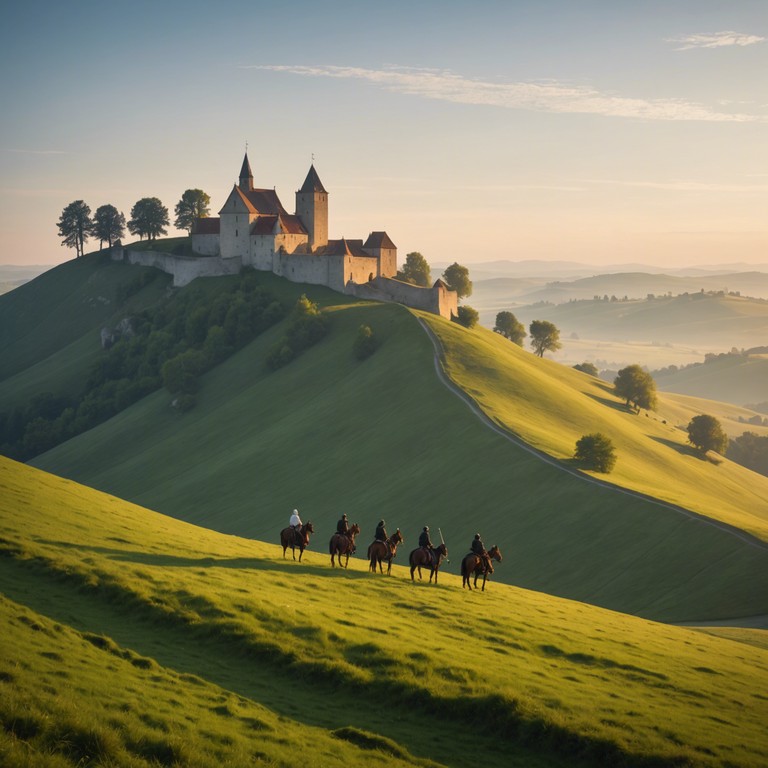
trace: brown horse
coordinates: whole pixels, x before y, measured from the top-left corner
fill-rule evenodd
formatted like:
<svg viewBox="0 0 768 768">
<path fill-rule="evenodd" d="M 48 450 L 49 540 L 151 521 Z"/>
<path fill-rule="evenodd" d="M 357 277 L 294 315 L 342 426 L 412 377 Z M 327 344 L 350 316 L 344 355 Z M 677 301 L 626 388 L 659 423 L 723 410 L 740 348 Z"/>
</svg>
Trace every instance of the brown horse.
<svg viewBox="0 0 768 768">
<path fill-rule="evenodd" d="M 469 553 L 463 559 L 461 565 L 461 572 L 463 580 L 462 586 L 468 587 L 471 592 L 470 577 L 474 573 L 474 586 L 477 587 L 477 581 L 480 574 L 483 575 L 482 591 L 484 591 L 486 581 L 489 574 L 493 572 L 493 567 L 491 563 L 483 560 L 485 559 L 474 553 Z M 502 555 L 498 546 L 494 545 L 488 552 L 489 558 L 494 559 L 498 562 L 502 562 Z"/>
<path fill-rule="evenodd" d="M 404 542 L 404 538 L 398 528 L 394 534 L 385 542 L 378 540 L 374 541 L 368 548 L 368 557 L 370 561 L 370 571 L 375 573 L 377 564 L 381 573 L 383 573 L 383 569 L 382 560 L 388 561 L 388 569 L 387 574 L 390 575 L 392 562 L 399 544 Z"/>
<path fill-rule="evenodd" d="M 331 566 L 335 567 L 334 557 L 338 556 L 338 565 L 347 568 L 349 557 L 355 550 L 355 538 L 360 532 L 359 524 L 355 523 L 351 525 L 347 534 L 335 533 L 331 538 L 329 545 L 329 550 L 331 558 Z M 346 555 L 345 564 L 342 566 L 341 555 Z"/>
<path fill-rule="evenodd" d="M 447 558 L 448 553 L 446 544 L 442 543 L 430 551 L 420 547 L 412 551 L 409 556 L 410 569 L 412 581 L 415 581 L 414 576 L 414 571 L 418 569 L 420 581 L 422 577 L 421 568 L 425 567 L 430 569 L 430 584 L 434 575 L 435 584 L 437 584 L 437 576 L 440 565 L 443 559 Z"/>
<path fill-rule="evenodd" d="M 289 546 L 292 550 L 293 558 L 295 561 L 295 547 L 298 547 L 300 552 L 299 561 L 300 562 L 305 548 L 309 547 L 309 542 L 310 534 L 314 532 L 313 526 L 311 522 L 307 522 L 301 526 L 300 532 L 297 532 L 294 528 L 290 526 L 283 529 L 280 534 L 281 544 L 283 548 L 284 559 Z"/>
</svg>

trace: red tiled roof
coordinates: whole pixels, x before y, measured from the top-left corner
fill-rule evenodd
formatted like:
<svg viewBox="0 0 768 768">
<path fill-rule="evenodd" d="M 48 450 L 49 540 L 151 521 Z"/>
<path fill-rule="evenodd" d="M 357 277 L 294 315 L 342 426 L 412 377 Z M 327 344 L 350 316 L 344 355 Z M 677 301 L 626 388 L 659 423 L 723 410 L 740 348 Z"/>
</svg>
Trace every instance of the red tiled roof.
<svg viewBox="0 0 768 768">
<path fill-rule="evenodd" d="M 251 234 L 256 235 L 270 235 L 273 233 L 274 225 L 277 219 L 277 215 L 262 215 L 257 218 L 252 227 Z"/>
<path fill-rule="evenodd" d="M 199 218 L 194 221 L 192 229 L 192 234 L 204 235 L 220 233 L 220 218 L 216 217 L 205 217 L 203 218 Z"/>
<path fill-rule="evenodd" d="M 357 239 L 349 240 L 344 238 L 337 240 L 329 240 L 327 245 L 319 248 L 314 252 L 320 255 L 348 255 L 356 257 L 373 258 L 371 255 L 363 250 L 363 246 L 362 239 Z"/>
<path fill-rule="evenodd" d="M 283 207 L 275 191 L 268 189 L 254 189 L 250 191 L 242 191 L 244 196 L 249 202 L 256 212 L 260 214 L 285 214 L 287 213 Z"/>
<path fill-rule="evenodd" d="M 375 232 L 371 232 L 364 245 L 365 248 L 397 249 L 385 231 L 377 231 Z"/>
</svg>

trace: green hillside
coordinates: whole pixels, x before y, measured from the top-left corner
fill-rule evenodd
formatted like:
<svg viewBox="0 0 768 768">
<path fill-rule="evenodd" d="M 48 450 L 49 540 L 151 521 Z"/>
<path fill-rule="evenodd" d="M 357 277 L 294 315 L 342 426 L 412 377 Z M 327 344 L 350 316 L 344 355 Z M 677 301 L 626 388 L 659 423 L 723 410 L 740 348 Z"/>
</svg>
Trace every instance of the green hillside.
<svg viewBox="0 0 768 768">
<path fill-rule="evenodd" d="M 348 571 L 330 568 L 327 555 L 308 551 L 302 564 L 283 559 L 279 547 L 196 528 L 23 465 L 0 458 L 3 505 L 0 514 L 0 724 L 0 763 L 19 766 L 296 765 L 463 766 L 469 761 L 509 766 L 667 766 L 755 768 L 768 762 L 767 716 L 768 652 L 742 630 L 738 642 L 691 629 L 668 626 L 496 583 L 483 592 L 462 592 L 457 577 L 441 573 L 439 585 L 412 584 L 404 568 L 396 567 L 392 577 L 367 574 L 363 563 L 353 560 Z"/>
<path fill-rule="evenodd" d="M 426 318 L 446 346 L 449 373 L 498 421 L 556 461 L 551 461 L 489 428 L 436 375 L 433 344 L 415 315 L 401 306 L 351 301 L 330 291 L 292 284 L 264 274 L 265 284 L 295 298 L 302 290 L 326 306 L 332 321 L 329 337 L 286 367 L 273 372 L 265 364 L 267 352 L 284 331 L 279 324 L 203 377 L 196 408 L 183 416 L 171 411 L 167 392 L 151 395 L 106 423 L 33 460 L 35 465 L 173 516 L 221 531 L 274 542 L 294 506 L 326 538 L 342 511 L 361 524 L 365 539 L 383 516 L 390 530 L 400 527 L 410 545 L 425 524 L 442 532 L 454 557 L 447 570 L 457 573 L 459 557 L 477 531 L 508 554 L 495 579 L 648 617 L 673 621 L 734 618 L 768 614 L 768 552 L 757 538 L 768 541 L 768 479 L 725 461 L 717 466 L 694 455 L 673 423 L 627 414 L 602 383 L 525 352 L 488 331 L 469 331 L 436 318 Z M 619 447 L 619 463 L 610 480 L 686 508 L 673 508 L 575 472 L 570 461 L 576 438 L 600 425 Z M 360 324 L 370 325 L 381 343 L 377 353 L 360 363 L 351 352 Z"/>
</svg>

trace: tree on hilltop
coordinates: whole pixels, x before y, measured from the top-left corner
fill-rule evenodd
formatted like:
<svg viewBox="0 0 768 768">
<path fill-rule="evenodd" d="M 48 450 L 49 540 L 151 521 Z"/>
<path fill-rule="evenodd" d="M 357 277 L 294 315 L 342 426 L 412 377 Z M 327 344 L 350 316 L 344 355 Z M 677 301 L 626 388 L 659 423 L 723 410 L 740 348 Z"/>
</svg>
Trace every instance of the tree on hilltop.
<svg viewBox="0 0 768 768">
<path fill-rule="evenodd" d="M 529 324 L 529 331 L 531 338 L 531 345 L 536 355 L 542 358 L 545 351 L 558 351 L 562 346 L 559 340 L 559 329 L 552 323 L 548 321 L 534 320 Z"/>
<path fill-rule="evenodd" d="M 127 227 L 132 234 L 137 235 L 142 239 L 146 236 L 149 241 L 155 240 L 158 235 L 165 235 L 167 231 L 165 227 L 169 224 L 168 210 L 157 197 L 146 197 L 136 202 L 131 210 L 131 218 L 128 222 Z"/>
<path fill-rule="evenodd" d="M 126 224 L 124 215 L 120 212 L 112 205 L 108 204 L 98 207 L 93 217 L 92 232 L 94 238 L 98 239 L 100 244 L 100 250 L 104 241 L 108 241 L 108 247 L 111 248 L 114 242 L 121 239 L 124 235 L 125 227 Z"/>
<path fill-rule="evenodd" d="M 614 388 L 615 394 L 625 400 L 627 406 L 633 405 L 636 410 L 643 408 L 650 410 L 655 409 L 657 403 L 655 382 L 650 374 L 635 363 L 620 370 L 614 380 Z"/>
<path fill-rule="evenodd" d="M 431 271 L 428 263 L 423 255 L 418 252 L 412 252 L 407 254 L 400 276 L 403 281 L 419 286 L 429 287 L 431 283 Z"/>
<path fill-rule="evenodd" d="M 196 219 L 209 216 L 210 210 L 210 196 L 202 190 L 198 189 L 187 189 L 175 207 L 175 227 L 178 229 L 185 229 L 191 233 L 192 228 Z"/>
<path fill-rule="evenodd" d="M 473 286 L 469 276 L 468 268 L 455 262 L 446 269 L 443 274 L 443 279 L 450 289 L 456 291 L 459 298 L 464 298 L 471 295 Z"/>
<path fill-rule="evenodd" d="M 84 245 L 90 235 L 93 224 L 90 217 L 90 207 L 81 200 L 76 200 L 65 207 L 58 222 L 59 234 L 63 239 L 62 245 L 76 249 L 76 257 L 82 256 L 84 252 Z"/>
<path fill-rule="evenodd" d="M 697 415 L 691 419 L 687 427 L 689 442 L 693 445 L 703 454 L 710 450 L 724 455 L 727 449 L 729 440 L 717 418 L 710 415 Z"/>
<path fill-rule="evenodd" d="M 519 346 L 523 346 L 523 341 L 527 334 L 523 326 L 512 312 L 506 311 L 502 311 L 497 314 L 495 324 L 493 330 Z"/>
</svg>

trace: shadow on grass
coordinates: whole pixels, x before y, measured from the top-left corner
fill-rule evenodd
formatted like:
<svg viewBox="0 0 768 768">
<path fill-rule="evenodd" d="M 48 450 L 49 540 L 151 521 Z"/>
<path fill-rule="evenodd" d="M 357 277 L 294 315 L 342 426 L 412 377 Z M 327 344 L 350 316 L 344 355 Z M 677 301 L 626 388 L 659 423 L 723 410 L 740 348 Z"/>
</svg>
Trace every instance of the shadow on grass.
<svg viewBox="0 0 768 768">
<path fill-rule="evenodd" d="M 619 402 L 614 399 L 610 399 L 606 397 L 601 397 L 587 392 L 587 397 L 592 398 L 595 402 L 619 412 L 631 415 L 639 415 L 634 409 L 622 402 Z"/>
<path fill-rule="evenodd" d="M 703 460 L 707 460 L 706 456 L 704 456 L 696 449 L 692 446 L 681 444 L 677 442 L 656 436 L 649 436 L 651 440 L 655 441 L 677 452 L 681 455 L 696 458 Z"/>
</svg>

